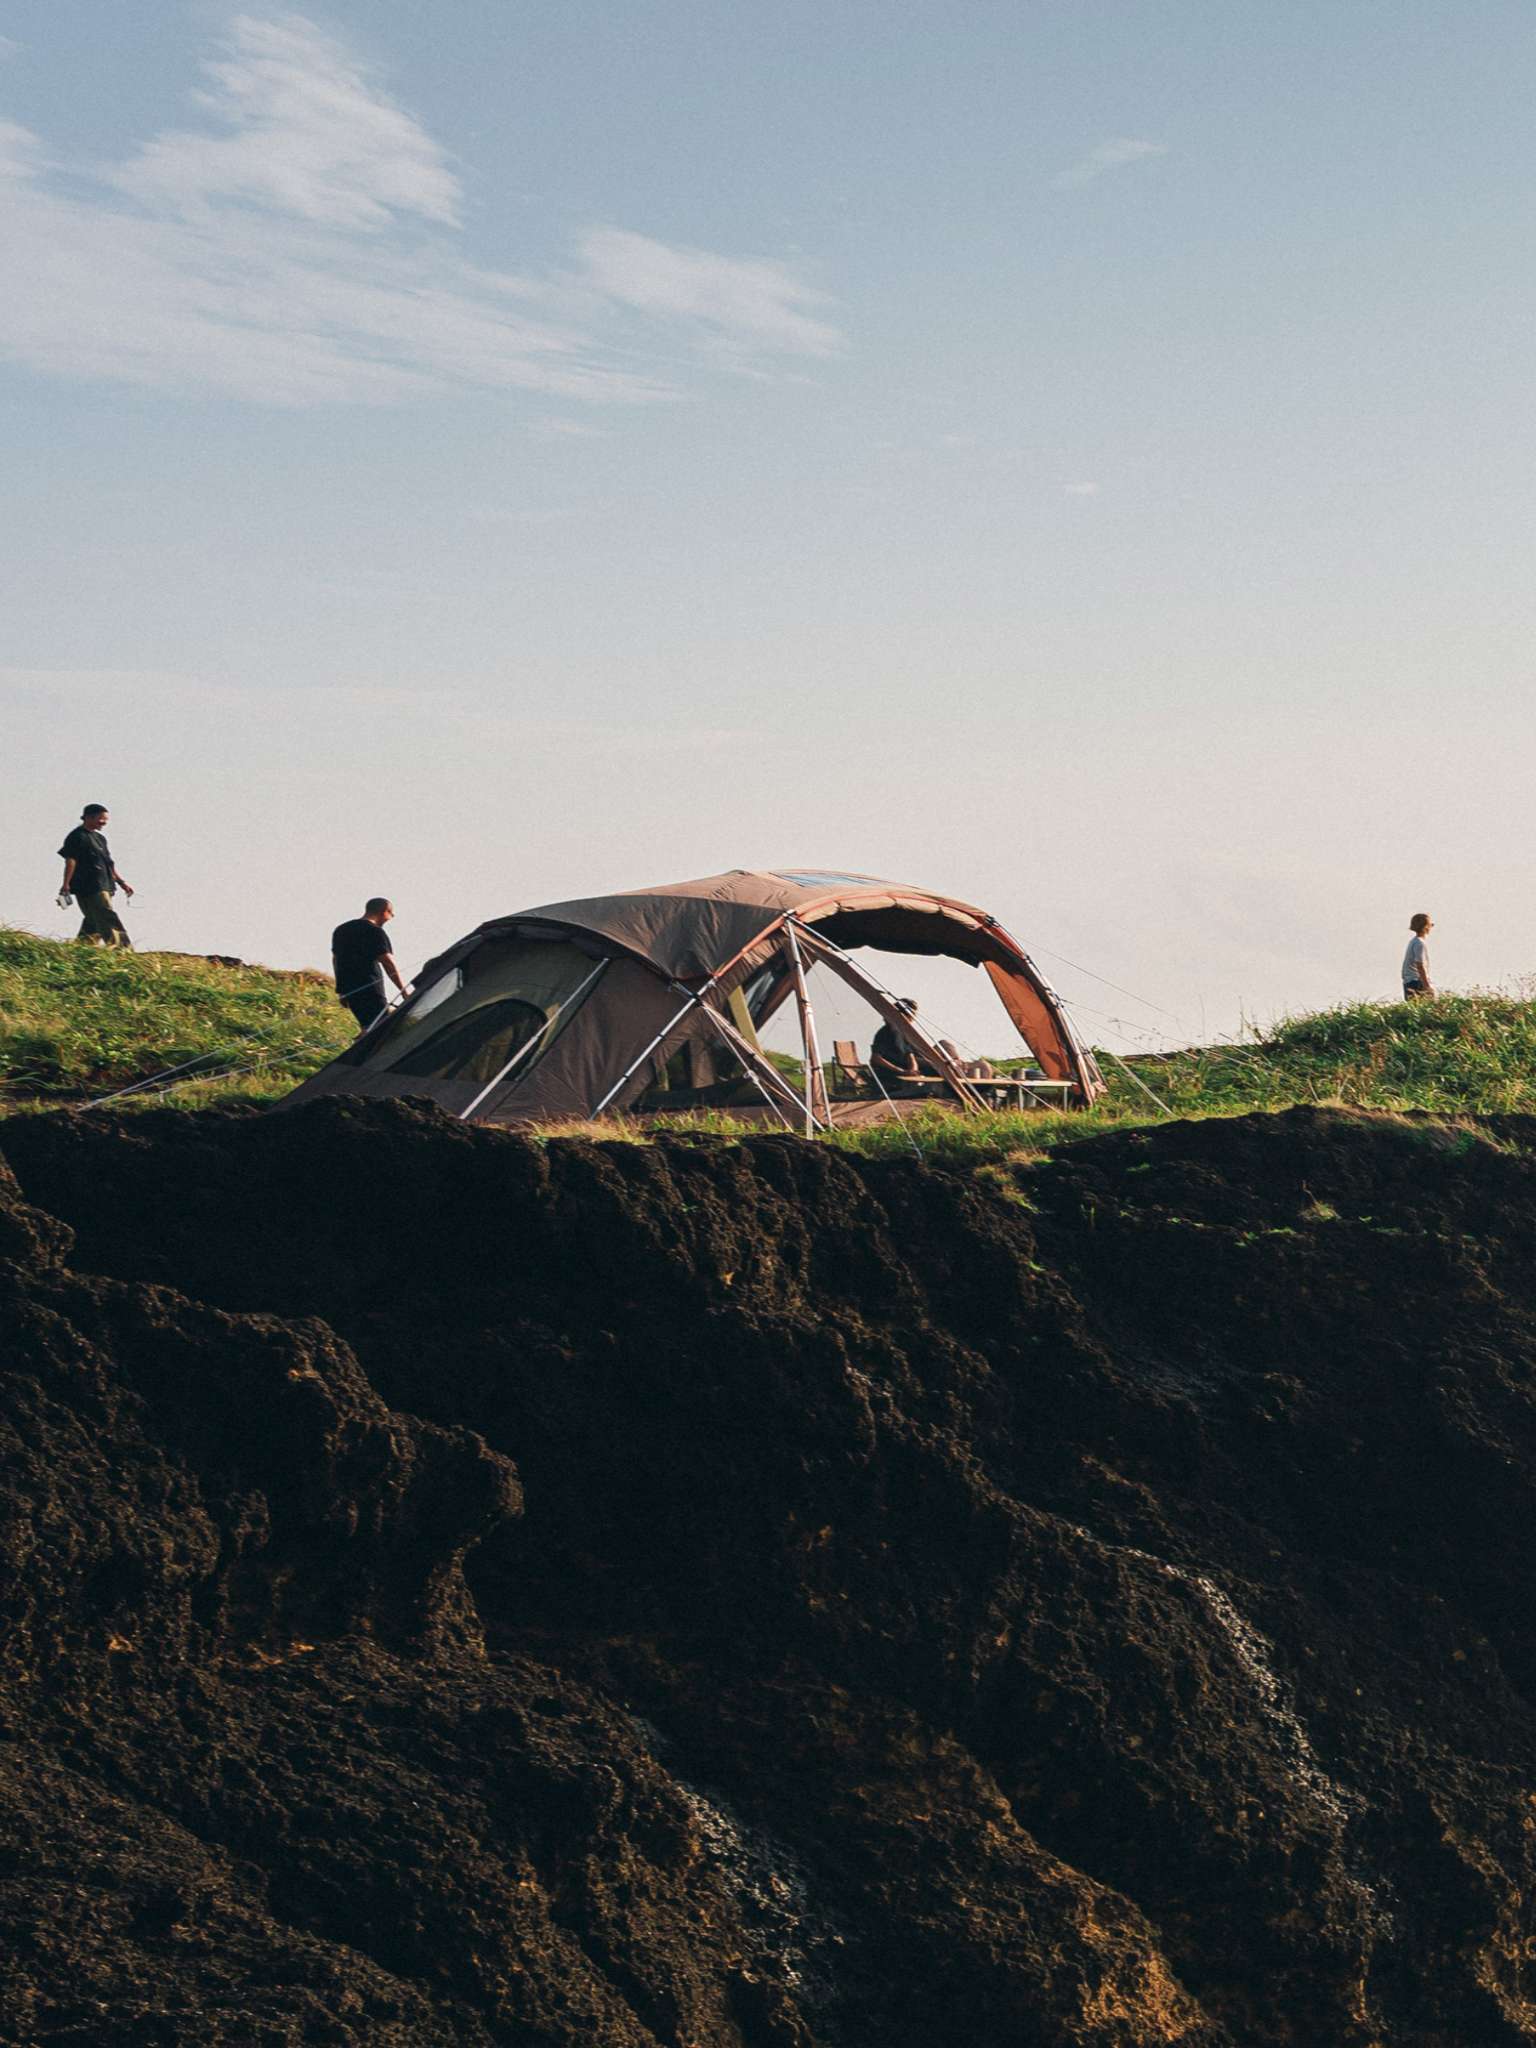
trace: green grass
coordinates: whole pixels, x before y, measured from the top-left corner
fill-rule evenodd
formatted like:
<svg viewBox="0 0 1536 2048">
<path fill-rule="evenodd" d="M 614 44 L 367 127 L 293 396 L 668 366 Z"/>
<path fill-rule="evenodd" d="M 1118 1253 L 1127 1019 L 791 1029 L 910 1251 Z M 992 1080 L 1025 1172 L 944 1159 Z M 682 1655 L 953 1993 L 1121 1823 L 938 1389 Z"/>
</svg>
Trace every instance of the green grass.
<svg viewBox="0 0 1536 2048">
<path fill-rule="evenodd" d="M 44 939 L 0 926 L 0 1100 L 12 1107 L 25 1103 L 91 1099 L 195 1061 L 188 1074 L 160 1093 L 129 1097 L 129 1102 L 173 1101 L 186 1105 L 233 1098 L 260 1101 L 282 1095 L 347 1043 L 355 1030 L 327 980 L 253 967 L 225 967 L 186 955 L 126 953 Z"/>
<path fill-rule="evenodd" d="M 835 1131 L 826 1142 L 867 1157 L 921 1154 L 933 1163 L 969 1166 L 1012 1155 L 1041 1153 L 1096 1131 L 1162 1122 L 1167 1114 L 1183 1117 L 1228 1116 L 1307 1104 L 1332 1104 L 1400 1112 L 1418 1109 L 1442 1117 L 1536 1112 L 1536 1004 L 1482 993 L 1407 1004 L 1354 1004 L 1284 1021 L 1253 1041 L 1116 1059 L 1099 1053 L 1109 1092 L 1090 1112 L 1001 1112 L 963 1118 L 919 1103 L 901 1105 L 904 1121 Z M 740 1132 L 725 1111 L 675 1121 L 675 1128 L 717 1133 Z M 1015 1069 L 1024 1061 L 1000 1058 L 999 1070 Z"/>
<path fill-rule="evenodd" d="M 933 1162 L 964 1166 L 1048 1149 L 1095 1131 L 1180 1117 L 1225 1116 L 1307 1103 L 1426 1111 L 1441 1117 L 1536 1112 L 1536 1006 L 1503 995 L 1475 994 L 1410 1004 L 1355 1004 L 1284 1021 L 1260 1040 L 1116 1060 L 1100 1054 L 1110 1092 L 1090 1113 L 1004 1112 L 968 1117 L 903 1102 L 903 1122 L 837 1131 L 827 1142 L 866 1155 L 910 1154 L 914 1146 Z M 0 1100 L 7 1105 L 88 1100 L 196 1061 L 190 1072 L 128 1102 L 262 1101 L 282 1095 L 348 1043 L 353 1029 L 326 979 L 253 967 L 229 968 L 181 955 L 124 954 L 46 940 L 0 926 Z M 668 1120 L 657 1127 L 708 1136 L 738 1136 L 750 1128 L 723 1109 Z M 610 1123 L 584 1127 L 592 1134 L 646 1138 L 647 1126 Z M 779 1070 L 799 1086 L 800 1062 L 775 1054 Z"/>
</svg>

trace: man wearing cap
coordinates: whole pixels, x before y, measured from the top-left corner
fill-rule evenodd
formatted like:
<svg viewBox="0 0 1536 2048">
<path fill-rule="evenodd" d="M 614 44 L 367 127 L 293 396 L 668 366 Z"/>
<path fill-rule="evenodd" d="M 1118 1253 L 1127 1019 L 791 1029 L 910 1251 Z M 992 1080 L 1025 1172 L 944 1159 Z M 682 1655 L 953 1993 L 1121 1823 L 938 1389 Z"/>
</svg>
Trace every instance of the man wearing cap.
<svg viewBox="0 0 1536 2048">
<path fill-rule="evenodd" d="M 135 891 L 116 870 L 103 830 L 110 816 L 105 805 L 89 804 L 83 810 L 80 824 L 68 834 L 58 852 L 64 863 L 63 880 L 58 902 L 66 908 L 72 896 L 83 917 L 77 940 L 131 950 L 131 941 L 113 905 L 113 896 L 119 887 L 130 900 Z"/>
</svg>

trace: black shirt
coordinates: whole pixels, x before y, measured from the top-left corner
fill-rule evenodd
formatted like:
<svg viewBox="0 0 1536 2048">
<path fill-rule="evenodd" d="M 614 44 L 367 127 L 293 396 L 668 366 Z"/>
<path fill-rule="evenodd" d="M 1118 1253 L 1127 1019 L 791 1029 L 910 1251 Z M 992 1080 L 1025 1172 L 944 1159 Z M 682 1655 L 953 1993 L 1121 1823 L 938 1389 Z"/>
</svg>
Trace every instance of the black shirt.
<svg viewBox="0 0 1536 2048">
<path fill-rule="evenodd" d="M 384 929 L 364 917 L 343 922 L 334 930 L 332 941 L 333 964 L 338 992 L 345 996 L 361 988 L 380 985 L 379 960 L 392 953 L 392 945 Z"/>
<path fill-rule="evenodd" d="M 114 878 L 112 858 L 105 836 L 98 831 L 87 829 L 82 823 L 69 833 L 59 851 L 61 858 L 74 861 L 75 867 L 70 886 L 76 896 L 98 893 L 115 894 L 116 883 Z"/>
<path fill-rule="evenodd" d="M 890 1060 L 901 1072 L 932 1076 L 938 1071 L 922 1053 L 917 1052 L 915 1070 L 910 1064 L 914 1051 L 891 1024 L 886 1023 L 876 1032 L 871 1049 L 871 1061 L 884 1080 L 889 1076 L 877 1065 L 880 1059 Z"/>
</svg>

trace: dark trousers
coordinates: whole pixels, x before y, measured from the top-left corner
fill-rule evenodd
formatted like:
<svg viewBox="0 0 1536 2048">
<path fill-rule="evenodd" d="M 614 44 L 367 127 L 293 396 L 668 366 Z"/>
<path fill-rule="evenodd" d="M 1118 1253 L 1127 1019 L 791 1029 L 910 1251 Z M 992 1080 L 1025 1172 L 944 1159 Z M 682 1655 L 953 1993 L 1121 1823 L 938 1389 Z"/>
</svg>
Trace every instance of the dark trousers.
<svg viewBox="0 0 1536 2048">
<path fill-rule="evenodd" d="M 341 1002 L 350 1010 L 357 1022 L 360 1030 L 366 1030 L 386 1008 L 386 1002 L 381 990 L 373 986 L 366 986 L 342 997 Z"/>
<path fill-rule="evenodd" d="M 125 928 L 115 910 L 112 896 L 103 890 L 76 896 L 77 903 L 82 915 L 82 924 L 76 938 L 81 942 L 131 949 L 131 942 Z"/>
</svg>

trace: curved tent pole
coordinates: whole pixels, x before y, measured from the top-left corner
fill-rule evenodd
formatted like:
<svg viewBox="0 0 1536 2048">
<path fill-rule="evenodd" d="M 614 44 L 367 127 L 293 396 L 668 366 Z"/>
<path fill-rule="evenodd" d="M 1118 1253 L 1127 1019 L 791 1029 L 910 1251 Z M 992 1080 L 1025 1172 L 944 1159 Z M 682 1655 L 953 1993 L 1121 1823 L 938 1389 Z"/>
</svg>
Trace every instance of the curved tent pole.
<svg viewBox="0 0 1536 2048">
<path fill-rule="evenodd" d="M 970 906 L 960 906 L 1004 958 L 981 957 L 974 963 L 983 967 L 1018 1034 L 1055 1079 L 1072 1080 L 1085 1107 L 1106 1090 L 1094 1057 L 1084 1048 L 1062 1002 L 1048 980 L 1017 940 L 992 916 Z M 812 937 L 815 926 L 807 926 L 799 910 L 788 911 L 716 970 L 715 981 L 731 978 L 744 959 L 773 939 L 776 932 L 793 922 L 804 943 Z M 848 961 L 848 954 L 817 932 L 817 942 Z"/>
<path fill-rule="evenodd" d="M 797 925 L 801 941 L 813 959 L 818 958 L 865 997 L 902 1037 L 927 1055 L 950 1085 L 963 1106 L 976 1112 L 986 1107 L 979 1094 L 969 1084 L 957 1063 L 898 1007 L 893 997 L 836 945 L 815 932 Z M 797 923 L 789 917 L 785 923 Z"/>
<path fill-rule="evenodd" d="M 994 920 L 989 929 L 1011 957 L 1006 962 L 987 959 L 981 963 L 1016 1028 L 1050 1073 L 1055 1063 L 1065 1070 L 1053 1078 L 1073 1080 L 1086 1106 L 1106 1089 L 1096 1062 L 1081 1044 L 1071 1020 L 1053 986 L 1020 945 Z M 1056 1040 L 1054 1047 L 1038 1043 L 1028 1026 L 1047 1026 Z"/>
</svg>

